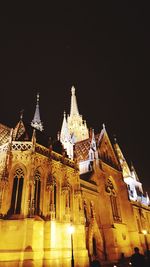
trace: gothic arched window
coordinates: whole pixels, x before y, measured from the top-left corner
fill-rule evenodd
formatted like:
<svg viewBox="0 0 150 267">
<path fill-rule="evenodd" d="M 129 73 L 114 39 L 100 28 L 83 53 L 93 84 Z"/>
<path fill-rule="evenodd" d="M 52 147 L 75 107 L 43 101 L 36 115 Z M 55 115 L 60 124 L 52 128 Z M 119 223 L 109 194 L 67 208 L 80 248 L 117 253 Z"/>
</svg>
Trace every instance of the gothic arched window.
<svg viewBox="0 0 150 267">
<path fill-rule="evenodd" d="M 56 203 L 57 199 L 56 201 L 57 197 L 57 190 L 56 181 L 54 184 L 54 204 L 53 202 L 55 211 L 55 218 L 56 216 Z"/>
<path fill-rule="evenodd" d="M 35 171 L 34 180 L 34 213 L 35 215 L 39 215 L 40 211 L 40 195 L 41 187 L 40 174 L 39 170 L 37 170 Z"/>
<path fill-rule="evenodd" d="M 24 173 L 22 169 L 21 168 L 17 168 L 14 174 L 13 187 L 12 191 L 11 204 L 11 209 L 10 207 L 11 214 L 20 214 L 21 208 L 22 193 L 23 187 L 24 177 Z"/>
</svg>

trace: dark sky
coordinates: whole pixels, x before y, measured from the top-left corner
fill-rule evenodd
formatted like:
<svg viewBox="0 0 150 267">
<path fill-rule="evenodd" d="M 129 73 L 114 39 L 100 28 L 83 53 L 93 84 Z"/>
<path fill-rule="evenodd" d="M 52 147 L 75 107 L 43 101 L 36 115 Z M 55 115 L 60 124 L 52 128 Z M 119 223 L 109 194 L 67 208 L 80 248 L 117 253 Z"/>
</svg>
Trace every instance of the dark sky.
<svg viewBox="0 0 150 267">
<path fill-rule="evenodd" d="M 39 5 L 31 6 L 9 6 L 9 10 L 1 8 L 0 15 L 0 93 L 1 100 L 0 105 L 0 122 L 12 127 L 18 122 L 20 109 L 24 109 L 24 118 L 27 122 L 32 120 L 35 108 L 36 94 L 36 88 L 40 89 L 40 111 L 45 130 L 51 136 L 55 136 L 61 127 L 64 109 L 69 114 L 70 106 L 70 89 L 73 84 L 76 88 L 76 94 L 80 113 L 87 122 L 88 127 L 94 128 L 96 133 L 100 131 L 104 122 L 108 133 L 111 139 L 115 133 L 128 163 L 132 161 L 141 181 L 144 185 L 145 189 L 150 191 L 149 153 L 150 149 L 149 132 L 149 98 L 148 93 L 150 86 L 150 81 L 149 77 L 150 51 L 149 10 L 144 2 L 120 1 L 89 1 L 80 1 L 79 6 L 77 1 L 59 1 L 63 4 L 47 5 L 41 1 Z"/>
</svg>

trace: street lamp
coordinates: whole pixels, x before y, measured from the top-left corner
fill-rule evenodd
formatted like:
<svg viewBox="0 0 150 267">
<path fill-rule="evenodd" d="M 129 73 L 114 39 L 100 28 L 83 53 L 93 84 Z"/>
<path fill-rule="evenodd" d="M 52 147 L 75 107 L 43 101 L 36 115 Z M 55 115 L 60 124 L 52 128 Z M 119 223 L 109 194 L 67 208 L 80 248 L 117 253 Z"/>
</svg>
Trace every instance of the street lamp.
<svg viewBox="0 0 150 267">
<path fill-rule="evenodd" d="M 71 267 L 74 267 L 74 260 L 73 247 L 73 238 L 74 228 L 71 224 L 68 229 L 71 236 L 71 252 L 72 252 L 71 256 L 72 254 L 71 259 Z"/>
<path fill-rule="evenodd" d="M 143 229 L 142 232 L 144 235 L 145 242 L 147 254 L 148 254 L 149 248 L 147 238 L 147 230 Z"/>
</svg>

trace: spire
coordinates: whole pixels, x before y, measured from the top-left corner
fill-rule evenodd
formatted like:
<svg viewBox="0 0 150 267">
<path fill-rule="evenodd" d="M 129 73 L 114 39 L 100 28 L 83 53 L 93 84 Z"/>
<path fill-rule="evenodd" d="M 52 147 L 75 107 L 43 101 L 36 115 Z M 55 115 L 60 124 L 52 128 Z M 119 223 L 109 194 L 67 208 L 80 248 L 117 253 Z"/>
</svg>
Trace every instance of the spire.
<svg viewBox="0 0 150 267">
<path fill-rule="evenodd" d="M 75 88 L 76 87 L 72 86 L 71 91 L 72 94 L 71 99 L 71 103 L 70 116 L 77 115 L 79 115 L 79 111 L 78 110 L 76 97 L 75 92 Z"/>
<path fill-rule="evenodd" d="M 39 92 L 37 92 L 37 99 L 35 112 L 34 117 L 31 123 L 31 126 L 38 130 L 43 131 L 44 130 L 43 127 L 40 117 L 39 104 Z"/>
<path fill-rule="evenodd" d="M 67 118 L 66 118 L 66 114 L 64 111 L 64 116 L 61 131 L 60 136 L 60 140 L 66 150 L 68 157 L 72 159 L 74 157 L 73 152 L 73 147 L 75 143 L 89 138 L 89 134 L 87 126 L 85 121 L 83 121 L 82 117 L 79 113 L 76 100 L 75 92 L 75 88 L 73 86 L 71 89 L 72 96 L 71 97 L 71 102 L 70 115 L 67 116 Z"/>
<path fill-rule="evenodd" d="M 60 140 L 63 144 L 64 141 L 69 141 L 69 133 L 66 117 L 66 113 L 64 110 L 64 115 L 61 131 L 60 136 Z"/>
</svg>

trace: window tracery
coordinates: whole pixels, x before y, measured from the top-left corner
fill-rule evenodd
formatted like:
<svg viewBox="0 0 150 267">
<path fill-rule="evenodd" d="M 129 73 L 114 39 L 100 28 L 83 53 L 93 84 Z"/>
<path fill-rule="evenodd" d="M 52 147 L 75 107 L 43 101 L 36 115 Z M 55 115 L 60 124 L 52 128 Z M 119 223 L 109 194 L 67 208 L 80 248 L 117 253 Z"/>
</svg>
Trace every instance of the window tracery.
<svg viewBox="0 0 150 267">
<path fill-rule="evenodd" d="M 38 169 L 36 169 L 34 176 L 34 198 L 33 202 L 34 206 L 34 215 L 39 215 L 40 213 L 40 199 L 41 183 L 41 175 Z"/>
<path fill-rule="evenodd" d="M 10 207 L 11 214 L 20 214 L 21 210 L 22 193 L 24 180 L 24 172 L 21 167 L 19 167 L 15 170 L 14 175 L 13 186 L 12 190 L 11 205 L 11 209 Z"/>
</svg>

